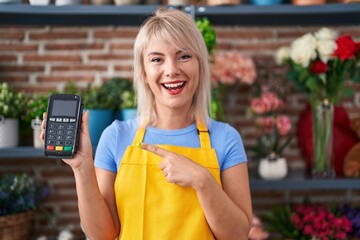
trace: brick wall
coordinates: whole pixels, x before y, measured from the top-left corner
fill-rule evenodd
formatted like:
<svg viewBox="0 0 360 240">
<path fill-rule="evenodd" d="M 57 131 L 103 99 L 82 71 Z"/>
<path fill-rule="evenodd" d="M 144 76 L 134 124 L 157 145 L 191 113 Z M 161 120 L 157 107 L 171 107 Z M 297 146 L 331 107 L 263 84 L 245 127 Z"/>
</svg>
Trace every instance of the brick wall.
<svg viewBox="0 0 360 240">
<path fill-rule="evenodd" d="M 138 27 L 117 27 L 113 26 L 99 27 L 63 27 L 41 26 L 0 26 L 0 82 L 9 82 L 18 89 L 23 90 L 28 93 L 49 91 L 53 89 L 62 90 L 68 81 L 73 81 L 79 87 L 84 87 L 89 83 L 100 84 L 110 78 L 115 77 L 131 78 L 132 48 L 135 36 L 138 31 Z M 79 219 L 77 211 L 75 187 L 72 173 L 68 166 L 58 160 L 42 159 L 0 159 L 1 171 L 32 172 L 38 177 L 47 180 L 51 186 L 52 194 L 46 203 L 46 207 L 54 214 L 56 222 L 54 226 L 45 226 L 43 216 L 37 216 L 34 237 L 43 234 L 55 237 L 58 231 L 70 225 L 74 226 L 76 232 L 79 239 L 83 239 L 79 225 Z M 307 32 L 317 30 L 320 26 L 303 27 L 299 26 L 282 27 L 276 26 L 260 27 L 216 27 L 219 49 L 235 49 L 254 58 L 257 67 L 258 75 L 257 81 L 264 83 L 270 81 L 272 85 L 278 83 L 284 75 L 285 69 L 276 66 L 273 59 L 274 51 L 282 45 L 288 44 L 295 38 Z M 228 89 L 223 100 L 227 121 L 238 129 L 242 136 L 246 147 L 254 142 L 254 130 L 251 119 L 246 116 L 246 111 L 252 87 L 237 86 Z M 254 211 L 260 213 L 268 209 L 275 203 L 281 203 L 290 199 L 298 199 L 306 195 L 312 195 L 320 201 L 324 201 L 324 195 L 333 200 L 336 195 L 339 201 L 345 201 L 349 195 L 344 191 L 298 191 L 294 192 L 272 191 L 253 192 Z M 306 107 L 306 96 L 296 92 L 288 86 L 288 111 L 296 125 L 299 113 Z M 288 159 L 290 170 L 304 170 L 305 162 L 300 153 L 295 137 L 283 155 Z M 353 84 L 357 94 L 352 98 L 345 99 L 343 103 L 351 118 L 360 117 L 360 86 Z M 349 33 L 358 41 L 360 37 L 360 26 L 331 26 L 342 34 Z M 251 160 L 251 153 L 249 165 L 251 169 L 256 168 L 256 162 Z M 355 191 L 353 201 L 359 202 L 359 193 Z"/>
</svg>

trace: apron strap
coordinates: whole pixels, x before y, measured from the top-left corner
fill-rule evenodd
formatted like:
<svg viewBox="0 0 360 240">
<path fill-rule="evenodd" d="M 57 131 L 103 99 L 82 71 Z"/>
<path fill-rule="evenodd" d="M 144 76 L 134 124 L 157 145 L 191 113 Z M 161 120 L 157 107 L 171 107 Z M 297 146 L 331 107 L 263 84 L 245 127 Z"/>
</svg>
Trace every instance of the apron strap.
<svg viewBox="0 0 360 240">
<path fill-rule="evenodd" d="M 205 123 L 198 121 L 196 121 L 197 130 L 199 135 L 200 143 L 201 148 L 204 149 L 211 149 L 211 145 L 210 140 L 209 131 Z"/>
<path fill-rule="evenodd" d="M 138 129 L 137 128 L 136 134 L 133 141 L 133 145 L 136 145 L 143 142 L 144 137 L 146 129 L 146 125 L 142 124 L 141 124 Z"/>
<path fill-rule="evenodd" d="M 197 121 L 196 123 L 197 129 L 199 136 L 200 143 L 200 147 L 204 149 L 211 149 L 211 145 L 210 141 L 209 132 L 207 127 L 203 122 Z M 133 145 L 136 145 L 143 142 L 144 137 L 146 129 L 146 125 L 142 124 L 141 124 L 137 131 L 133 141 Z"/>
</svg>

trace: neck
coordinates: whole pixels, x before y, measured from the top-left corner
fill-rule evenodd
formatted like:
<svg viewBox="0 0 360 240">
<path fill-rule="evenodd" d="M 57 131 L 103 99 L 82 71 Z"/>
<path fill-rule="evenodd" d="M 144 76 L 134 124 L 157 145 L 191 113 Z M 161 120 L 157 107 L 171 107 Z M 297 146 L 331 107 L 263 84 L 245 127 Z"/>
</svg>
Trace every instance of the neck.
<svg viewBox="0 0 360 240">
<path fill-rule="evenodd" d="M 157 119 L 155 124 L 153 124 L 156 128 L 168 130 L 180 129 L 188 126 L 194 123 L 195 121 L 194 117 L 189 116 L 189 111 L 170 110 L 168 111 L 157 111 Z"/>
</svg>

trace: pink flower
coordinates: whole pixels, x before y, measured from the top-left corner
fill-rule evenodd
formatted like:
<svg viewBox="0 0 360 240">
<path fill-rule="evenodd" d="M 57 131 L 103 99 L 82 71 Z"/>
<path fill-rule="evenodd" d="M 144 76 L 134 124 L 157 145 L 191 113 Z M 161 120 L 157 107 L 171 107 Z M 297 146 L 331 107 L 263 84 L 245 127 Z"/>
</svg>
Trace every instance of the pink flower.
<svg viewBox="0 0 360 240">
<path fill-rule="evenodd" d="M 310 237 L 317 239 L 345 239 L 347 232 L 351 232 L 351 223 L 345 216 L 337 217 L 326 208 L 322 206 L 318 205 L 299 205 L 294 207 L 292 216 L 296 214 L 297 218 L 291 217 L 291 220 L 297 230 Z"/>
<path fill-rule="evenodd" d="M 252 111 L 257 114 L 263 114 L 271 110 L 271 106 L 270 102 L 267 102 L 265 101 L 261 98 L 255 98 L 253 99 L 252 99 L 250 104 L 251 106 Z"/>
<path fill-rule="evenodd" d="M 281 136 L 285 136 L 288 135 L 291 129 L 292 123 L 291 125 L 291 121 L 289 117 L 284 115 L 279 115 L 276 122 L 279 133 Z"/>
<path fill-rule="evenodd" d="M 242 83 L 249 85 L 253 84 L 257 76 L 256 71 L 255 65 L 253 61 L 250 57 L 246 57 L 237 52 L 233 51 L 224 52 L 218 53 L 214 56 L 214 62 L 212 65 L 212 79 L 216 87 L 220 83 L 227 85 L 232 85 L 237 82 Z"/>
<path fill-rule="evenodd" d="M 261 96 L 250 99 L 250 108 L 251 112 L 255 115 L 254 119 L 255 123 L 259 130 L 259 134 L 256 149 L 262 149 L 257 156 L 259 158 L 268 157 L 272 153 L 280 155 L 290 141 L 289 140 L 292 137 L 289 134 L 292 125 L 290 118 L 279 112 L 284 108 L 285 104 L 283 100 L 274 92 L 263 86 Z M 286 137 L 284 136 L 289 135 L 288 140 L 282 139 L 281 137 Z"/>
<path fill-rule="evenodd" d="M 275 124 L 275 118 L 272 116 L 268 116 L 270 117 L 261 117 L 256 120 L 258 126 L 263 129 L 265 133 L 271 133 Z"/>
<path fill-rule="evenodd" d="M 262 96 L 263 101 L 268 103 L 271 107 L 272 112 L 273 111 L 276 111 L 283 107 L 284 103 L 281 99 L 279 99 L 277 95 L 275 93 L 271 92 L 264 92 Z"/>
</svg>

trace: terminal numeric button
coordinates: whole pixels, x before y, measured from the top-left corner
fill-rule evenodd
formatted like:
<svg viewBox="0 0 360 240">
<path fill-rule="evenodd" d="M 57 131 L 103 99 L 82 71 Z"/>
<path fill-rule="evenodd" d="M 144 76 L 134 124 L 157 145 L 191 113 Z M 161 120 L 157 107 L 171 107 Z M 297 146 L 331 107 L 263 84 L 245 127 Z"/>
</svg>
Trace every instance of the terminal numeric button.
<svg viewBox="0 0 360 240">
<path fill-rule="evenodd" d="M 58 129 L 57 134 L 64 134 L 64 130 L 59 130 Z"/>
<path fill-rule="evenodd" d="M 71 136 L 66 136 L 66 140 L 73 140 L 73 137 Z"/>
</svg>

